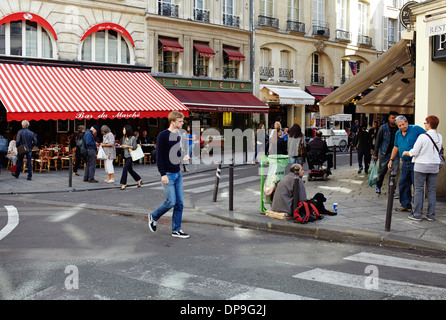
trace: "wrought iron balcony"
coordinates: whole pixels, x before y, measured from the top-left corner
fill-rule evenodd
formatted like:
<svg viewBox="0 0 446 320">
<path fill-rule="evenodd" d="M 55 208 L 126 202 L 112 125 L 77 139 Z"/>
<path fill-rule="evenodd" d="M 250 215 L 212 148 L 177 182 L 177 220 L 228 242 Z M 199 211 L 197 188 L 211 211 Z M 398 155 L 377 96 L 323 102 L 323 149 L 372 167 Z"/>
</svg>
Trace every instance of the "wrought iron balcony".
<svg viewBox="0 0 446 320">
<path fill-rule="evenodd" d="M 350 42 L 351 40 L 351 33 L 347 31 L 338 29 L 336 31 L 336 38 L 337 40 L 346 41 Z"/>
<path fill-rule="evenodd" d="M 312 73 L 311 77 L 311 84 L 314 85 L 324 85 L 324 74 L 320 73 Z"/>
<path fill-rule="evenodd" d="M 293 74 L 293 69 L 289 69 L 279 68 L 279 77 L 282 78 L 292 79 L 294 77 Z"/>
<path fill-rule="evenodd" d="M 208 75 L 208 67 L 204 65 L 195 65 L 193 66 L 194 72 L 194 76 L 199 77 L 207 77 Z"/>
<path fill-rule="evenodd" d="M 158 14 L 160 15 L 174 17 L 179 17 L 179 13 L 178 6 L 177 4 L 167 3 L 168 2 L 159 1 L 158 4 Z"/>
<path fill-rule="evenodd" d="M 223 14 L 223 24 L 226 26 L 231 26 L 239 28 L 240 26 L 240 18 L 241 17 L 230 14 Z"/>
<path fill-rule="evenodd" d="M 372 38 L 367 36 L 361 35 L 359 35 L 358 38 L 358 44 L 361 45 L 372 46 Z"/>
<path fill-rule="evenodd" d="M 279 19 L 271 17 L 263 16 L 259 15 L 258 18 L 258 25 L 261 26 L 273 28 L 279 29 Z"/>
<path fill-rule="evenodd" d="M 264 76 L 269 78 L 274 77 L 274 68 L 266 67 L 259 67 L 259 74 L 260 76 Z"/>
<path fill-rule="evenodd" d="M 198 9 L 194 9 L 194 20 L 199 21 L 201 21 L 209 23 L 209 17 L 210 13 L 209 10 Z"/>
<path fill-rule="evenodd" d="M 288 20 L 287 23 L 287 31 L 297 32 L 302 33 L 306 33 L 305 28 L 305 23 L 297 21 L 292 21 Z"/>
<path fill-rule="evenodd" d="M 161 73 L 167 73 L 176 74 L 177 72 L 177 62 L 173 62 L 159 61 L 158 66 L 158 72 Z"/>
<path fill-rule="evenodd" d="M 227 66 L 223 67 L 223 78 L 226 79 L 237 79 L 238 68 L 229 67 L 225 67 Z"/>
<path fill-rule="evenodd" d="M 327 23 L 322 22 L 318 21 L 314 21 L 312 22 L 313 26 L 313 32 L 312 34 L 314 35 L 326 37 L 330 37 L 330 30 Z"/>
</svg>

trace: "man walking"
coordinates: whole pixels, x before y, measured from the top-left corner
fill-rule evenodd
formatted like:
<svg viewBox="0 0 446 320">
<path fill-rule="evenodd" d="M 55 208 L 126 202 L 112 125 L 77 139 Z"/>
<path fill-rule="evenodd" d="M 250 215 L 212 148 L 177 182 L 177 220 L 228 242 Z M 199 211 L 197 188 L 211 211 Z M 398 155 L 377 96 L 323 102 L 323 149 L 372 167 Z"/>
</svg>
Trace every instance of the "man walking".
<svg viewBox="0 0 446 320">
<path fill-rule="evenodd" d="M 173 207 L 172 224 L 172 236 L 180 238 L 189 238 L 190 236 L 182 231 L 181 226 L 183 207 L 183 200 L 184 196 L 182 175 L 180 169 L 180 160 L 182 156 L 181 147 L 181 135 L 180 130 L 184 123 L 184 115 L 177 111 L 172 111 L 168 116 L 169 128 L 159 133 L 156 144 L 157 148 L 156 158 L 158 170 L 161 176 L 161 180 L 166 199 L 153 213 L 148 215 L 148 224 L 149 228 L 152 232 L 156 232 L 158 219 Z"/>
<path fill-rule="evenodd" d="M 33 145 L 37 145 L 37 139 L 32 131 L 29 130 L 29 121 L 23 120 L 21 124 L 23 129 L 19 130 L 17 134 L 16 144 L 17 148 L 25 144 L 30 151 L 27 154 L 18 156 L 17 167 L 15 173 L 11 173 L 15 178 L 19 178 L 19 176 L 23 166 L 23 160 L 26 155 L 27 163 L 28 175 L 27 180 L 32 180 L 32 154 L 31 149 L 32 151 Z"/>
<path fill-rule="evenodd" d="M 375 146 L 373 152 L 373 158 L 376 163 L 379 155 L 379 161 L 378 178 L 376 184 L 376 193 L 381 195 L 381 190 L 383 183 L 384 178 L 387 172 L 391 154 L 394 144 L 395 135 L 398 130 L 396 123 L 396 118 L 398 115 L 398 113 L 394 111 L 390 111 L 388 117 L 388 123 L 384 124 L 380 127 L 376 136 Z M 397 172 L 399 168 L 399 155 L 393 158 L 391 170 Z"/>
<path fill-rule="evenodd" d="M 399 129 L 396 133 L 395 138 L 394 145 L 388 166 L 391 171 L 392 163 L 398 155 L 402 160 L 401 174 L 399 182 L 399 197 L 401 206 L 395 209 L 397 211 L 412 211 L 412 187 L 414 180 L 414 163 L 412 163 L 412 157 L 403 154 L 404 151 L 410 151 L 413 147 L 419 135 L 427 132 L 419 126 L 413 125 L 409 125 L 405 116 L 401 115 L 396 118 L 396 123 Z"/>
<path fill-rule="evenodd" d="M 84 137 L 84 141 L 87 153 L 87 162 L 83 181 L 93 183 L 97 183 L 98 181 L 94 179 L 95 173 L 96 159 L 96 155 L 97 145 L 95 139 L 96 134 L 97 136 L 98 128 L 95 124 L 90 129 L 86 129 Z"/>
</svg>

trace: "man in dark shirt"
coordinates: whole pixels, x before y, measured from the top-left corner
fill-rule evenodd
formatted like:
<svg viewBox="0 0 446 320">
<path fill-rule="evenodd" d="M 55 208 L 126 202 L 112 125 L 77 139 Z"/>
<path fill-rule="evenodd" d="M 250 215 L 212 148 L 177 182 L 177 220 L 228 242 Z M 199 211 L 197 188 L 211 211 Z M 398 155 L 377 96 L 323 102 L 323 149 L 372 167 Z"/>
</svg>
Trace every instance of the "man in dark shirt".
<svg viewBox="0 0 446 320">
<path fill-rule="evenodd" d="M 181 136 L 179 131 L 182 127 L 184 123 L 184 115 L 177 111 L 173 111 L 168 115 L 169 128 L 159 133 L 156 144 L 157 148 L 156 158 L 158 170 L 161 176 L 162 185 L 164 189 L 166 200 L 152 213 L 148 215 L 148 224 L 149 228 L 152 232 L 156 232 L 157 221 L 163 215 L 173 207 L 172 224 L 172 236 L 180 238 L 189 238 L 189 235 L 181 230 L 181 225 L 183 209 L 183 202 L 184 196 L 182 175 L 180 169 L 180 161 L 182 156 L 181 147 Z"/>
<path fill-rule="evenodd" d="M 29 121 L 23 120 L 21 124 L 23 129 L 19 130 L 17 134 L 17 138 L 16 143 L 17 148 L 22 145 L 26 145 L 30 151 L 33 147 L 33 146 L 37 144 L 37 139 L 32 131 L 28 130 L 29 125 Z M 16 172 L 11 174 L 16 178 L 19 178 L 20 173 L 22 169 L 24 161 L 23 160 L 25 156 L 27 160 L 27 164 L 28 174 L 27 180 L 32 180 L 32 153 L 31 151 L 26 154 L 18 157 Z"/>
<path fill-rule="evenodd" d="M 325 140 L 322 140 L 322 134 L 321 130 L 316 132 L 316 137 L 309 142 L 308 145 L 308 151 L 311 158 L 311 154 L 319 154 L 319 158 L 324 162 L 327 161 L 327 173 L 331 175 L 331 170 L 330 170 L 333 166 L 333 154 L 329 153 L 329 150 Z M 309 161 L 309 165 L 310 169 L 313 169 L 313 164 L 312 166 L 311 161 Z"/>
<path fill-rule="evenodd" d="M 93 177 L 95 176 L 96 156 L 97 144 L 95 138 L 98 132 L 98 128 L 95 124 L 90 129 L 85 130 L 84 140 L 86 151 L 87 163 L 84 174 L 84 182 L 97 183 L 98 181 Z"/>
</svg>

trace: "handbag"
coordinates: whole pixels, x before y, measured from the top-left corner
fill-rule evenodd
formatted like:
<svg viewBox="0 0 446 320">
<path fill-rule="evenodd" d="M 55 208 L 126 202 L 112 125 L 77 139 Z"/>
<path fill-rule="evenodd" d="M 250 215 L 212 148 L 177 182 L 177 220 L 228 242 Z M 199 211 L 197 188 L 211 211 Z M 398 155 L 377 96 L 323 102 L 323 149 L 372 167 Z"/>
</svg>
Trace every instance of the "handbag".
<svg viewBox="0 0 446 320">
<path fill-rule="evenodd" d="M 431 140 L 438 153 L 439 153 L 440 163 L 439 167 L 441 168 L 444 164 L 445 162 L 444 150 L 443 146 L 440 151 L 432 138 L 429 134 L 425 133 Z"/>
<path fill-rule="evenodd" d="M 304 137 L 302 137 L 298 149 L 298 156 L 300 156 L 302 160 L 302 163 L 305 163 L 308 156 L 307 155 L 307 150 L 304 144 Z"/>
<path fill-rule="evenodd" d="M 378 166 L 376 161 L 374 161 L 369 170 L 367 181 L 367 182 L 370 187 L 374 187 L 375 186 L 378 179 Z"/>
<path fill-rule="evenodd" d="M 105 151 L 104 151 L 102 146 L 101 145 L 98 151 L 97 158 L 97 159 L 104 160 L 108 159 L 107 158 Z"/>
<path fill-rule="evenodd" d="M 130 154 L 132 158 L 132 161 L 136 161 L 144 157 L 144 153 L 142 149 L 140 144 L 138 144 L 137 148 L 135 150 L 129 149 Z"/>
<path fill-rule="evenodd" d="M 23 144 L 21 145 L 19 145 L 21 146 L 17 147 L 17 150 L 18 156 L 23 156 L 27 154 L 32 151 L 26 146 L 28 145 Z"/>
</svg>

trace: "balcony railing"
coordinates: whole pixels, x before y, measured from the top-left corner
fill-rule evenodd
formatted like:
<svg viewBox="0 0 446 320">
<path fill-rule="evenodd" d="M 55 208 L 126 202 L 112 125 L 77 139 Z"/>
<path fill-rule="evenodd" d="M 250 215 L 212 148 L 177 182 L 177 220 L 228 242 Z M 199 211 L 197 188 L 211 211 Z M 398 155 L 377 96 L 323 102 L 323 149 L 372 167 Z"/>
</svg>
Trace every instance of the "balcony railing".
<svg viewBox="0 0 446 320">
<path fill-rule="evenodd" d="M 359 35 L 358 38 L 358 44 L 362 45 L 371 46 L 372 46 L 372 38 L 367 36 L 361 35 Z"/>
<path fill-rule="evenodd" d="M 223 78 L 226 79 L 237 79 L 238 68 L 228 67 L 223 67 Z"/>
<path fill-rule="evenodd" d="M 259 75 L 262 76 L 270 78 L 274 77 L 274 68 L 266 67 L 259 67 Z"/>
<path fill-rule="evenodd" d="M 293 74 L 293 69 L 289 69 L 279 68 L 279 77 L 282 78 L 292 79 L 294 77 Z"/>
<path fill-rule="evenodd" d="M 195 65 L 193 66 L 194 72 L 194 76 L 199 77 L 207 77 L 208 75 L 208 67 L 203 65 Z"/>
<path fill-rule="evenodd" d="M 287 24 L 287 31 L 297 32 L 302 33 L 306 33 L 305 28 L 305 23 L 296 21 L 289 21 L 288 19 Z"/>
<path fill-rule="evenodd" d="M 312 22 L 313 26 L 313 33 L 311 34 L 319 36 L 328 37 L 330 36 L 330 30 L 327 23 L 322 22 L 318 21 L 314 21 Z"/>
<path fill-rule="evenodd" d="M 177 62 L 173 62 L 159 61 L 158 65 L 158 69 L 159 73 L 167 73 L 176 74 L 177 72 Z"/>
<path fill-rule="evenodd" d="M 324 85 L 324 75 L 321 73 L 312 73 L 311 77 L 311 84 L 314 85 Z"/>
<path fill-rule="evenodd" d="M 338 29 L 336 31 L 336 38 L 337 40 L 346 41 L 350 42 L 351 40 L 351 33 L 347 31 Z"/>
<path fill-rule="evenodd" d="M 279 29 L 279 19 L 271 17 L 263 16 L 259 15 L 258 18 L 258 25 L 261 26 L 273 28 Z"/>
<path fill-rule="evenodd" d="M 240 24 L 240 18 L 241 17 L 230 14 L 223 14 L 223 24 L 226 26 L 231 26 L 239 28 Z"/>
<path fill-rule="evenodd" d="M 209 10 L 198 9 L 194 9 L 194 20 L 199 21 L 201 21 L 209 23 L 209 17 L 210 13 Z"/>
<path fill-rule="evenodd" d="M 158 14 L 160 15 L 174 17 L 179 17 L 179 13 L 178 6 L 177 4 L 168 3 L 161 1 L 159 1 L 158 4 Z"/>
</svg>

